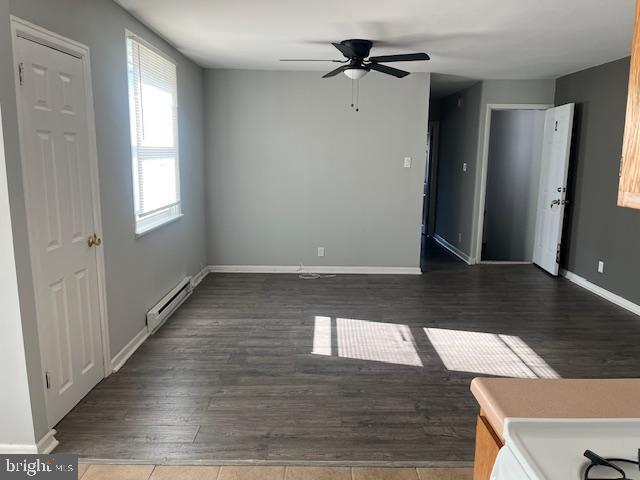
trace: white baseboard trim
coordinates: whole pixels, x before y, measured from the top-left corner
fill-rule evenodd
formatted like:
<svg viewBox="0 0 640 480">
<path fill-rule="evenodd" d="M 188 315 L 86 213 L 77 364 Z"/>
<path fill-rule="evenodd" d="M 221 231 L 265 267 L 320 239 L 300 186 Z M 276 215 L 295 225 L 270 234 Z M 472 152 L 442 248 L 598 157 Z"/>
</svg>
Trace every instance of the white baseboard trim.
<svg viewBox="0 0 640 480">
<path fill-rule="evenodd" d="M 331 274 L 356 274 L 379 275 L 419 275 L 422 273 L 419 267 L 374 267 L 328 266 L 305 266 L 301 269 L 300 266 L 270 266 L 230 265 L 211 265 L 208 270 L 212 273 L 282 273 L 291 274 L 308 273 Z"/>
<path fill-rule="evenodd" d="M 59 442 L 55 438 L 56 430 L 52 428 L 37 444 L 37 452 L 43 454 L 49 454 L 58 446 Z"/>
<path fill-rule="evenodd" d="M 475 263 L 471 257 L 460 250 L 456 247 L 451 244 L 446 240 L 438 234 L 434 234 L 432 238 L 439 244 L 443 247 L 466 263 L 470 265 Z"/>
<path fill-rule="evenodd" d="M 0 444 L 0 454 L 34 454 L 38 453 L 36 444 Z"/>
<path fill-rule="evenodd" d="M 111 361 L 112 367 L 112 373 L 116 373 L 142 344 L 150 335 L 147 327 L 145 326 L 124 348 L 113 357 Z M 193 288 L 199 285 L 202 281 L 211 271 L 209 266 L 207 266 L 192 277 L 191 282 Z"/>
<path fill-rule="evenodd" d="M 208 270 L 212 273 L 299 273 L 300 270 L 299 266 L 261 266 L 239 265 L 210 265 Z"/>
<path fill-rule="evenodd" d="M 572 272 L 562 269 L 560 269 L 560 275 L 561 275 L 570 281 L 613 303 L 635 314 L 640 316 L 640 306 L 622 297 L 596 285 L 584 278 Z"/>
<path fill-rule="evenodd" d="M 55 438 L 56 430 L 52 429 L 46 434 L 42 438 L 37 444 L 0 444 L 0 454 L 47 454 L 52 452 L 59 443 Z"/>
<path fill-rule="evenodd" d="M 149 336 L 149 332 L 146 326 L 137 334 L 134 337 L 125 347 L 112 358 L 112 367 L 113 373 L 117 372 L 126 362 L 131 356 Z"/>
<path fill-rule="evenodd" d="M 500 261 L 482 260 L 484 261 L 477 262 L 477 264 L 490 265 L 502 265 L 506 266 L 521 265 L 533 265 L 533 261 Z"/>
<path fill-rule="evenodd" d="M 198 286 L 210 272 L 210 267 L 206 266 L 204 268 L 192 277 L 192 287 L 194 288 Z"/>
</svg>

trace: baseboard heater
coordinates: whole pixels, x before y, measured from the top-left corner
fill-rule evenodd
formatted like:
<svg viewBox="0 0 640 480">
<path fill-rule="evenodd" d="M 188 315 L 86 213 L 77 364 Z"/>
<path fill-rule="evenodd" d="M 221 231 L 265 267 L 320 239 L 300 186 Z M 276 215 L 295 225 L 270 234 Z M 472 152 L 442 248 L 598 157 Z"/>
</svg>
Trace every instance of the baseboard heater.
<svg viewBox="0 0 640 480">
<path fill-rule="evenodd" d="M 147 329 L 150 334 L 154 334 L 175 311 L 193 292 L 192 277 L 186 277 L 154 306 L 147 314 Z"/>
</svg>

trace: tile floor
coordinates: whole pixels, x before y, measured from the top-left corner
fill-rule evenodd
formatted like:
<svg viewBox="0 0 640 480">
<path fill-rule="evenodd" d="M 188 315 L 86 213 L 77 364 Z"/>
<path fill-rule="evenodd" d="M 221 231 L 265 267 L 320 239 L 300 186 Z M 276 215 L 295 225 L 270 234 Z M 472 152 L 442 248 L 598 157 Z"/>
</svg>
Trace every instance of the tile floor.
<svg viewBox="0 0 640 480">
<path fill-rule="evenodd" d="M 137 465 L 80 464 L 78 478 L 82 480 L 472 480 L 472 470 L 456 468 L 396 468 L 340 467 L 260 466 L 197 466 Z"/>
</svg>

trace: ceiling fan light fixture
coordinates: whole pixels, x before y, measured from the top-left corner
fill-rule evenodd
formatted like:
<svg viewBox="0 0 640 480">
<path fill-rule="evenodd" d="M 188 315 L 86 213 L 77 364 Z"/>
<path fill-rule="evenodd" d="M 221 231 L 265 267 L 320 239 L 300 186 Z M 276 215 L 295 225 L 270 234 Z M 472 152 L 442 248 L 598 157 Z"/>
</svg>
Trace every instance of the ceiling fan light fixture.
<svg viewBox="0 0 640 480">
<path fill-rule="evenodd" d="M 344 74 L 348 77 L 353 80 L 358 80 L 365 76 L 368 72 L 368 71 L 363 68 L 359 68 L 355 67 L 353 68 L 349 68 L 345 70 L 344 69 Z"/>
</svg>

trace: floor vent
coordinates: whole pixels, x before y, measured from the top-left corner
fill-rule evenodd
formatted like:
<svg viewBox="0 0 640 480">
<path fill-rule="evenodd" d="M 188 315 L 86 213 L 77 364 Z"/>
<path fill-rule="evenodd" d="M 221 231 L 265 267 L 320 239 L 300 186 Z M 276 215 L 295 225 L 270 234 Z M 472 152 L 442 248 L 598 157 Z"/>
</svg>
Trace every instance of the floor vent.
<svg viewBox="0 0 640 480">
<path fill-rule="evenodd" d="M 147 314 L 147 328 L 150 334 L 155 333 L 160 327 L 183 302 L 190 296 L 193 291 L 191 277 L 186 277 L 173 289 L 158 302 Z"/>
</svg>

